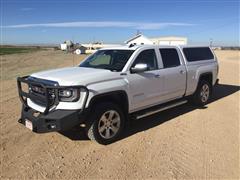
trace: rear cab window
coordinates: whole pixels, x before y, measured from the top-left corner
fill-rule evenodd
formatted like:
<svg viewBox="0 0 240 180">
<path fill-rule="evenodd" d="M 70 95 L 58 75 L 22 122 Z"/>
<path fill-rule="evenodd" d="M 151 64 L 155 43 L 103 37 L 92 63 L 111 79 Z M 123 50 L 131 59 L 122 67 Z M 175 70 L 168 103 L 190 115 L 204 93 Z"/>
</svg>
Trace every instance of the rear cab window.
<svg viewBox="0 0 240 180">
<path fill-rule="evenodd" d="M 163 67 L 163 68 L 167 68 L 176 67 L 181 65 L 178 52 L 177 51 L 175 48 L 161 48 L 163 49 L 159 49 L 161 57 L 162 57 Z"/>
<path fill-rule="evenodd" d="M 186 48 L 183 48 L 183 52 L 187 61 L 189 62 L 202 61 L 209 60 L 213 60 L 214 58 L 214 56 L 210 48 L 208 47 L 190 47 Z"/>
</svg>

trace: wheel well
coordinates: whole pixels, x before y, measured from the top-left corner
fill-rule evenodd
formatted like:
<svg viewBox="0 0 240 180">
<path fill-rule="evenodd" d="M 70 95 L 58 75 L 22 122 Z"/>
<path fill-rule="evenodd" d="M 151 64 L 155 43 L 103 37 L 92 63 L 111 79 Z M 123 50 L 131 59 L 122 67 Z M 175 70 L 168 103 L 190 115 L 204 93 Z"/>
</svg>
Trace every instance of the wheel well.
<svg viewBox="0 0 240 180">
<path fill-rule="evenodd" d="M 122 107 L 123 112 L 127 114 L 128 112 L 129 103 L 128 102 L 128 97 L 125 91 L 113 91 L 115 92 L 102 93 L 104 94 L 97 95 L 93 97 L 90 101 L 89 106 L 90 109 L 94 108 L 95 105 L 99 103 L 107 102 L 111 102 L 116 104 L 120 106 L 121 109 Z"/>
<path fill-rule="evenodd" d="M 212 73 L 205 73 L 201 75 L 200 74 L 199 82 L 203 80 L 204 80 L 210 83 L 210 85 L 212 85 L 213 77 Z"/>
</svg>

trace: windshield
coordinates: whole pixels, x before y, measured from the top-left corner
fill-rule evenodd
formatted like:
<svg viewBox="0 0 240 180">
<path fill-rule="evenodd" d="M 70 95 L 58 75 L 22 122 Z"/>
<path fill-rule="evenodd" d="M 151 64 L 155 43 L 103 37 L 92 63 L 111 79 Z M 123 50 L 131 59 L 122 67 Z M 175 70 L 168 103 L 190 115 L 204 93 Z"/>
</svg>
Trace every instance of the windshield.
<svg viewBox="0 0 240 180">
<path fill-rule="evenodd" d="M 134 51 L 132 50 L 100 50 L 95 53 L 87 58 L 84 62 L 79 65 L 81 67 L 85 67 L 103 69 L 107 69 L 113 71 L 121 71 Z"/>
</svg>

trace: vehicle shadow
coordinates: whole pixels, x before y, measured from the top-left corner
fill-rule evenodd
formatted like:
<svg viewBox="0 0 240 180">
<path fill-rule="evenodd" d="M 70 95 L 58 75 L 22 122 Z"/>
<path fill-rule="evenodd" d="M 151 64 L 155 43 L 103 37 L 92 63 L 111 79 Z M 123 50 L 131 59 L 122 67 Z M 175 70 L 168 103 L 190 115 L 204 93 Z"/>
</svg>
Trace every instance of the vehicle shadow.
<svg viewBox="0 0 240 180">
<path fill-rule="evenodd" d="M 199 107 L 191 105 L 192 104 L 188 103 L 165 111 L 164 111 L 148 117 L 136 120 L 132 120 L 130 121 L 126 124 L 126 128 L 123 134 L 119 139 L 118 141 L 124 139 L 137 133 L 143 131 L 145 131 L 159 125 L 164 123 L 186 113 L 190 112 L 196 109 L 199 109 Z M 213 89 L 213 96 L 209 104 L 213 102 L 217 101 L 221 99 L 237 92 L 240 91 L 240 86 L 231 85 L 223 84 L 217 84 Z M 84 129 L 80 127 L 77 127 L 69 131 L 61 132 L 62 135 L 67 137 L 71 139 L 72 140 L 86 140 L 88 139 L 86 135 L 85 134 Z M 201 109 L 204 109 L 208 107 L 206 105 L 205 107 L 201 107 Z"/>
</svg>

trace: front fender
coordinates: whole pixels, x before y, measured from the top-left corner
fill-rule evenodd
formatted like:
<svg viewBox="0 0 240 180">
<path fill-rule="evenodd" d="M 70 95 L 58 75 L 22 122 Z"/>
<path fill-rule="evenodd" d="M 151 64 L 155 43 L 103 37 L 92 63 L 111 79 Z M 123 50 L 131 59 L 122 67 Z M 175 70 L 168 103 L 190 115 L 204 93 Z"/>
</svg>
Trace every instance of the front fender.
<svg viewBox="0 0 240 180">
<path fill-rule="evenodd" d="M 89 96 L 86 105 L 86 107 L 88 107 L 91 100 L 94 96 L 111 92 L 120 91 L 124 91 L 128 96 L 128 90 L 129 85 L 127 80 L 125 79 L 120 78 L 118 79 L 110 80 L 99 82 L 97 82 L 93 84 L 88 85 L 87 87 L 89 90 Z"/>
</svg>

